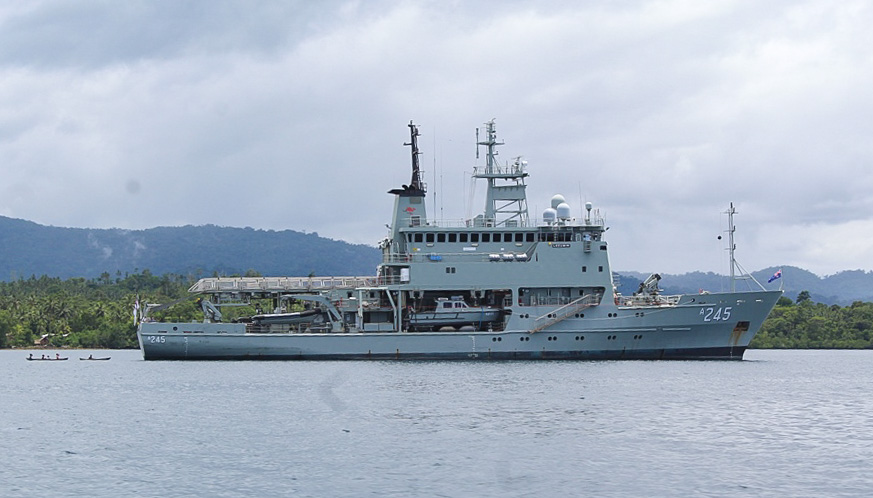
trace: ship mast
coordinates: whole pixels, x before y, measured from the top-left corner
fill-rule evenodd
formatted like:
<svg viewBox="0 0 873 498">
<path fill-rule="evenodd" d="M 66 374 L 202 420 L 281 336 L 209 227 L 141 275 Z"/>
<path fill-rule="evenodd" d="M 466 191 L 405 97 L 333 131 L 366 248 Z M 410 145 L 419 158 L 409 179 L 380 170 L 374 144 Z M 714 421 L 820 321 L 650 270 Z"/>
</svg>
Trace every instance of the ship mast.
<svg viewBox="0 0 873 498">
<path fill-rule="evenodd" d="M 417 125 L 416 127 L 411 120 L 409 124 L 411 140 L 403 145 L 411 147 L 412 163 L 412 178 L 409 186 L 409 190 L 420 191 L 423 195 L 425 192 L 424 184 L 421 182 L 420 175 L 420 167 L 419 156 L 421 153 L 418 147 L 417 139 L 420 134 Z"/>
<path fill-rule="evenodd" d="M 420 152 L 417 139 L 420 134 L 417 126 L 411 120 L 409 124 L 410 134 L 410 142 L 403 144 L 411 148 L 412 170 L 412 177 L 409 185 L 403 185 L 399 188 L 391 189 L 388 193 L 395 195 L 395 204 L 392 222 L 389 226 L 390 234 L 389 238 L 398 246 L 391 249 L 393 251 L 401 251 L 404 238 L 400 234 L 400 228 L 422 226 L 427 224 L 426 207 L 424 200 L 426 192 L 426 185 L 421 179 L 421 172 L 419 160 Z"/>
<path fill-rule="evenodd" d="M 494 119 L 486 123 L 486 137 L 484 141 L 479 141 L 477 128 L 477 145 L 486 147 L 486 163 L 484 171 L 475 168 L 473 178 L 486 179 L 488 184 L 484 217 L 485 224 L 489 226 L 527 226 L 529 223 L 524 178 L 529 175 L 525 170 L 526 162 L 519 157 L 510 165 L 501 166 L 497 164 L 496 158 L 497 154 L 496 147 L 505 143 L 497 140 Z M 477 146 L 477 158 L 479 154 Z"/>
<path fill-rule="evenodd" d="M 752 280 L 762 291 L 765 288 L 749 273 L 742 267 L 735 257 L 736 245 L 734 241 L 734 236 L 736 229 L 733 221 L 733 217 L 736 213 L 736 209 L 731 201 L 729 209 L 725 212 L 728 216 L 728 247 L 730 262 L 730 288 L 731 292 L 736 292 L 736 280 Z M 737 278 L 737 272 L 741 275 Z"/>
<path fill-rule="evenodd" d="M 729 209 L 725 212 L 728 216 L 728 237 L 729 247 L 728 247 L 730 263 L 730 288 L 731 292 L 735 292 L 735 284 L 736 280 L 735 275 L 735 269 L 737 265 L 735 257 L 735 252 L 736 246 L 734 242 L 734 235 L 736 228 L 733 221 L 733 216 L 736 212 L 733 204 L 731 201 Z"/>
</svg>

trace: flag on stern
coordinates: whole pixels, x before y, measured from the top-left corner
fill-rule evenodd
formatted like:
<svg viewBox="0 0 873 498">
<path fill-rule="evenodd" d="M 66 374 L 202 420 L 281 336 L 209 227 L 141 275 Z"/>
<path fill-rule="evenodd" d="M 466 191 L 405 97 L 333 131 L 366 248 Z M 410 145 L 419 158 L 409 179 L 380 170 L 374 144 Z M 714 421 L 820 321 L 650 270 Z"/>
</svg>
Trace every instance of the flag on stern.
<svg viewBox="0 0 873 498">
<path fill-rule="evenodd" d="M 782 269 L 780 269 L 776 271 L 773 276 L 772 276 L 768 279 L 768 283 L 770 283 L 782 277 Z"/>
</svg>

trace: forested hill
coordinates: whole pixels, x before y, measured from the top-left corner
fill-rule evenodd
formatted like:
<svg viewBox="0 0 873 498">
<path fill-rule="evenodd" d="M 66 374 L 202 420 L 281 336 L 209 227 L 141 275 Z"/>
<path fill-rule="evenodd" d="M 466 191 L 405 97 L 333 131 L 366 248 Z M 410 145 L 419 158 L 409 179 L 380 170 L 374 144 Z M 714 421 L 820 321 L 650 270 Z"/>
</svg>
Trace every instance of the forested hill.
<svg viewBox="0 0 873 498">
<path fill-rule="evenodd" d="M 46 226 L 23 220 L 0 216 L 0 280 L 6 281 L 45 275 L 62 278 L 82 277 L 96 278 L 107 272 L 113 279 L 120 274 L 134 273 L 146 269 L 157 275 L 168 273 L 200 275 L 204 276 L 242 274 L 252 269 L 264 275 L 306 276 L 311 275 L 374 275 L 381 256 L 377 248 L 323 238 L 316 233 L 303 233 L 290 230 L 278 231 L 208 226 L 161 227 L 143 230 L 66 228 Z"/>
</svg>

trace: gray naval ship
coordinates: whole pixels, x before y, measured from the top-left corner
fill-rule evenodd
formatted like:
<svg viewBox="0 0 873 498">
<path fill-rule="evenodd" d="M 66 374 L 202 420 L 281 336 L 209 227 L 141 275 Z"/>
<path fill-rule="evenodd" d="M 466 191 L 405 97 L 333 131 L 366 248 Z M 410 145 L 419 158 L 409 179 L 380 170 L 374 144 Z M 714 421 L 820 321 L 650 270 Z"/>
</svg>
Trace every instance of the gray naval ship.
<svg viewBox="0 0 873 498">
<path fill-rule="evenodd" d="M 409 123 L 412 172 L 410 184 L 388 191 L 394 198 L 393 217 L 386 237 L 379 244 L 383 257 L 374 277 L 323 277 L 203 278 L 189 289 L 205 313 L 203 322 L 173 323 L 155 321 L 150 314 L 167 306 L 149 304 L 137 331 L 140 345 L 145 360 L 307 360 L 426 359 L 501 360 L 510 359 L 741 359 L 748 345 L 783 292 L 763 290 L 735 291 L 735 279 L 733 205 L 729 211 L 731 292 L 662 295 L 657 273 L 640 283 L 639 290 L 628 297 L 617 293 L 609 262 L 604 220 L 589 202 L 577 220 L 566 201 L 557 194 L 539 221 L 529 219 L 526 195 L 527 164 L 519 158 L 501 165 L 497 160 L 498 142 L 494 122 L 490 121 L 476 144 L 485 151 L 485 167 L 474 167 L 473 178 L 487 183 L 485 211 L 474 218 L 452 223 L 428 218 L 425 203 L 426 187 L 420 171 L 417 126 Z M 273 311 L 223 323 L 221 306 L 267 302 Z"/>
</svg>

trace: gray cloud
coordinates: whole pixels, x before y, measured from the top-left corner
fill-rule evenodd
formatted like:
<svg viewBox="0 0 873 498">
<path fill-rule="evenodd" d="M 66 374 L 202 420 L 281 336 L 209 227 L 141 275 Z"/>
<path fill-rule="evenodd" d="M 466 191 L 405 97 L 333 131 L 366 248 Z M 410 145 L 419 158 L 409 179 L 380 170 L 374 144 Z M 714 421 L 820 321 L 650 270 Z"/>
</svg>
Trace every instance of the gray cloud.
<svg viewBox="0 0 873 498">
<path fill-rule="evenodd" d="M 846 269 L 873 269 L 873 249 L 867 241 L 873 222 L 873 176 L 867 164 L 871 158 L 872 10 L 865 2 L 670 2 L 474 2 L 122 2 L 40 2 L 0 7 L 0 172 L 5 177 L 0 214 L 61 226 L 144 228 L 161 225 L 205 224 L 303 230 L 354 242 L 373 243 L 381 237 L 392 199 L 384 192 L 408 181 L 407 121 L 422 124 L 425 173 L 439 214 L 458 219 L 470 212 L 468 173 L 475 162 L 474 127 L 497 117 L 504 161 L 521 154 L 529 161 L 531 208 L 544 209 L 553 193 L 562 192 L 576 208 L 591 199 L 607 216 L 614 268 L 674 272 L 697 270 L 727 272 L 724 253 L 717 240 L 729 201 L 739 206 L 738 257 L 749 270 L 790 263 L 824 274 Z"/>
</svg>

